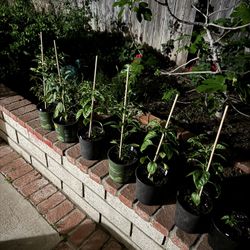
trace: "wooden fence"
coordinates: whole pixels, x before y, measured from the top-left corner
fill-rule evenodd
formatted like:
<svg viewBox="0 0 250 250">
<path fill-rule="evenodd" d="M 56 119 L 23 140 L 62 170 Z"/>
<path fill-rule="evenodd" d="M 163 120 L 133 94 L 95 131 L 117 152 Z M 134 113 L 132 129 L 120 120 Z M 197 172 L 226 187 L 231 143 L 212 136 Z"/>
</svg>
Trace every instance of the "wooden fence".
<svg viewBox="0 0 250 250">
<path fill-rule="evenodd" d="M 159 4 L 154 0 L 144 0 L 148 2 L 153 14 L 153 18 L 151 22 L 143 21 L 139 23 L 134 15 L 130 16 L 128 12 L 125 12 L 123 19 L 124 23 L 128 24 L 130 21 L 133 32 L 138 41 L 147 43 L 157 49 L 162 51 L 162 45 L 173 39 L 175 48 L 171 55 L 172 60 L 176 61 L 177 64 L 181 64 L 185 62 L 187 57 L 187 52 L 178 49 L 189 44 L 193 29 L 192 25 L 181 24 L 171 17 L 166 7 Z M 90 2 L 90 9 L 93 15 L 92 22 L 92 26 L 94 29 L 105 30 L 111 30 L 113 23 L 117 23 L 117 17 L 119 10 L 118 8 L 113 8 L 112 5 L 116 0 L 72 0 L 71 3 L 80 7 L 86 3 L 87 1 Z M 196 11 L 192 7 L 192 3 L 199 0 L 168 0 L 170 8 L 174 14 L 181 19 L 186 20 L 191 22 L 195 20 L 196 16 Z M 234 5 L 241 0 L 209 0 L 215 11 L 225 9 Z M 66 0 L 32 0 L 35 6 L 42 5 L 46 5 L 48 8 L 49 5 L 60 6 L 60 3 Z M 219 12 L 212 17 L 215 19 L 228 16 L 234 8 L 230 8 L 226 11 Z M 178 40 L 183 34 L 188 35 L 183 39 Z M 163 2 L 165 0 L 159 0 Z"/>
</svg>

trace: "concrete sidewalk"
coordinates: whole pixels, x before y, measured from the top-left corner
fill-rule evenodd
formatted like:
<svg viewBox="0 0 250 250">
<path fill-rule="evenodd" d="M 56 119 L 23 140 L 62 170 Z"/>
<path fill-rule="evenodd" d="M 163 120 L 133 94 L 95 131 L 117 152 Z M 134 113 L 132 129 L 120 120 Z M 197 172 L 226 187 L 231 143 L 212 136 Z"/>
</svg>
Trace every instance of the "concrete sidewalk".
<svg viewBox="0 0 250 250">
<path fill-rule="evenodd" d="M 58 233 L 50 226 L 47 222 L 28 201 L 23 198 L 22 195 L 17 192 L 14 187 L 13 187 L 7 182 L 1 174 L 0 177 L 0 245 L 0 249 L 12 250 L 16 249 L 23 250 L 31 250 L 35 249 L 40 250 L 45 250 L 54 248 L 61 240 Z"/>
<path fill-rule="evenodd" d="M 96 250 L 100 249 L 109 250 L 121 250 L 126 248 L 114 238 L 104 229 L 85 214 L 81 209 L 77 207 L 59 190 L 28 163 L 8 145 L 0 138 L 0 250 L 46 250 L 73 249 Z"/>
</svg>

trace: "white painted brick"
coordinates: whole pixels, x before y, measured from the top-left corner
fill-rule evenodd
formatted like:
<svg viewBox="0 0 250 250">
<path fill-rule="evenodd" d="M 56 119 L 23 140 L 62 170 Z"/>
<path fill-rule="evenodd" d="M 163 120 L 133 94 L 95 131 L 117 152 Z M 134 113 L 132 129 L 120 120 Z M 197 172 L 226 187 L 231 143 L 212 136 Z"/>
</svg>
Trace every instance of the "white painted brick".
<svg viewBox="0 0 250 250">
<path fill-rule="evenodd" d="M 126 235 L 129 235 L 130 233 L 130 227 L 131 223 L 124 217 L 113 208 L 104 200 L 101 198 L 87 187 L 85 187 L 84 192 L 85 196 L 85 200 L 94 207 L 98 211 L 107 218 L 112 218 L 112 224 L 113 224 L 121 229 L 120 230 Z"/>
<path fill-rule="evenodd" d="M 60 189 L 61 189 L 61 180 L 56 176 L 49 170 L 48 169 L 48 168 L 38 161 L 36 158 L 32 157 L 31 158 L 32 162 L 32 166 L 44 176 L 56 186 Z"/>
<path fill-rule="evenodd" d="M 105 191 L 104 187 L 96 182 L 90 178 L 88 174 L 82 172 L 78 167 L 71 163 L 67 160 L 66 156 L 63 156 L 63 165 L 65 169 L 66 169 L 74 176 L 79 180 L 84 183 L 84 185 L 88 187 L 102 198 L 104 199 L 105 195 Z"/>
<path fill-rule="evenodd" d="M 75 192 L 79 195 L 81 196 L 82 194 L 82 183 L 69 172 L 63 168 L 63 166 L 59 164 L 54 160 L 52 158 L 48 157 L 48 167 L 51 172 L 59 178 L 66 184 Z"/>
<path fill-rule="evenodd" d="M 150 237 L 154 239 L 154 241 L 158 244 L 162 244 L 164 237 L 164 235 L 162 234 L 151 225 L 150 222 L 148 222 L 144 220 L 137 214 L 135 212 L 133 209 L 131 209 L 125 205 L 120 201 L 118 197 L 116 197 L 111 194 L 107 192 L 107 194 L 106 201 L 113 207 L 129 220 L 141 230 Z"/>
<path fill-rule="evenodd" d="M 179 250 L 181 249 L 177 246 L 169 239 L 165 245 L 165 249 L 168 250 Z"/>
<path fill-rule="evenodd" d="M 163 250 L 163 246 L 161 246 L 155 243 L 155 241 L 154 241 L 140 230 L 135 226 L 133 226 L 132 236 L 132 240 L 137 243 L 140 248 L 143 249 Z"/>
<path fill-rule="evenodd" d="M 8 139 L 8 144 L 17 152 L 29 163 L 31 163 L 31 158 L 30 154 L 25 151 L 22 147 L 13 141 L 9 138 Z"/>
<path fill-rule="evenodd" d="M 132 242 L 130 237 L 124 234 L 119 230 L 117 226 L 115 226 L 107 219 L 103 216 L 102 215 L 101 222 L 102 226 L 106 228 L 111 234 L 115 236 L 116 240 L 117 239 L 126 246 L 126 248 L 131 250 L 136 249 L 141 249 L 133 242 Z"/>
<path fill-rule="evenodd" d="M 60 164 L 62 164 L 62 159 L 61 155 L 60 155 L 53 149 L 46 144 L 35 136 L 34 134 L 30 133 L 29 132 L 29 137 L 30 141 L 36 145 L 49 156 Z"/>
<path fill-rule="evenodd" d="M 22 126 L 17 122 L 5 113 L 3 113 L 4 118 L 6 122 L 14 128 L 20 133 L 27 138 L 28 138 L 28 133 L 27 129 Z"/>
<path fill-rule="evenodd" d="M 99 215 L 100 215 L 98 211 L 97 211 L 81 197 L 77 194 L 69 187 L 65 184 L 63 184 L 63 193 L 64 193 L 69 197 L 72 202 L 79 206 L 79 208 L 80 208 L 89 215 L 92 219 L 98 223 L 99 221 Z"/>
<path fill-rule="evenodd" d="M 25 150 L 32 156 L 36 158 L 38 160 L 44 165 L 47 163 L 45 153 L 36 146 L 23 136 L 19 133 L 18 132 L 18 137 L 19 145 Z"/>
<path fill-rule="evenodd" d="M 16 130 L 6 122 L 4 122 L 1 118 L 0 121 L 0 129 L 9 137 L 14 141 L 17 142 Z"/>
</svg>

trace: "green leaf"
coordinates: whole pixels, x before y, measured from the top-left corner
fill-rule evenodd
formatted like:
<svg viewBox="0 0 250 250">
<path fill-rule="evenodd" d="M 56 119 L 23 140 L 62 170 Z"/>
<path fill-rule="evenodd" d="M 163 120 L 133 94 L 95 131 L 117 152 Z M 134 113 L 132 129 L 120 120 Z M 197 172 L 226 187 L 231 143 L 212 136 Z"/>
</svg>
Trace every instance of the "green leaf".
<svg viewBox="0 0 250 250">
<path fill-rule="evenodd" d="M 225 77 L 221 75 L 216 75 L 218 76 L 204 80 L 201 85 L 200 85 L 195 89 L 200 93 L 204 92 L 207 93 L 211 93 L 219 91 L 222 92 L 226 91 L 227 87 L 227 85 L 225 83 L 226 78 Z"/>
<path fill-rule="evenodd" d="M 78 111 L 76 115 L 76 119 L 78 120 L 82 114 L 83 110 L 82 109 Z"/>
<path fill-rule="evenodd" d="M 147 156 L 144 156 L 140 158 L 140 163 L 143 164 L 144 164 L 147 158 Z"/>
<path fill-rule="evenodd" d="M 216 149 L 223 150 L 227 149 L 226 148 L 225 146 L 221 144 L 217 144 L 216 147 Z"/>
<path fill-rule="evenodd" d="M 163 144 L 162 146 L 166 155 L 168 160 L 170 160 L 173 156 L 173 151 L 171 145 L 167 144 Z"/>
<path fill-rule="evenodd" d="M 249 5 L 245 3 L 242 3 L 240 4 L 236 7 L 231 15 L 232 17 L 239 18 L 242 20 L 242 24 L 246 24 L 250 22 L 250 9 Z"/>
<path fill-rule="evenodd" d="M 205 171 L 206 172 L 203 172 L 201 176 L 197 178 L 196 183 L 196 187 L 199 189 L 205 185 L 208 181 L 210 177 L 210 173 Z"/>
<path fill-rule="evenodd" d="M 157 132 L 156 131 L 152 131 L 152 130 L 148 132 L 144 139 L 144 140 L 148 140 L 153 138 L 157 136 Z"/>
<path fill-rule="evenodd" d="M 147 170 L 150 176 L 152 176 L 155 172 L 157 168 L 157 163 L 155 162 L 149 162 L 147 166 Z"/>
<path fill-rule="evenodd" d="M 141 146 L 140 151 L 143 152 L 148 146 L 153 145 L 154 145 L 152 141 L 148 139 L 149 140 L 144 140 L 143 144 Z"/>
<path fill-rule="evenodd" d="M 200 198 L 198 193 L 194 192 L 191 194 L 191 198 L 194 204 L 197 206 L 200 204 Z"/>
<path fill-rule="evenodd" d="M 143 152 L 148 146 L 153 145 L 154 145 L 152 141 L 150 140 L 153 138 L 157 136 L 157 132 L 152 130 L 150 131 L 149 131 L 145 137 L 142 145 L 141 146 L 140 151 Z"/>
<path fill-rule="evenodd" d="M 145 10 L 143 13 L 144 20 L 149 21 L 153 20 L 152 19 L 152 13 L 150 9 L 148 8 L 146 9 Z"/>
<path fill-rule="evenodd" d="M 160 152 L 159 155 L 163 160 L 166 156 L 166 153 L 164 152 Z"/>
</svg>

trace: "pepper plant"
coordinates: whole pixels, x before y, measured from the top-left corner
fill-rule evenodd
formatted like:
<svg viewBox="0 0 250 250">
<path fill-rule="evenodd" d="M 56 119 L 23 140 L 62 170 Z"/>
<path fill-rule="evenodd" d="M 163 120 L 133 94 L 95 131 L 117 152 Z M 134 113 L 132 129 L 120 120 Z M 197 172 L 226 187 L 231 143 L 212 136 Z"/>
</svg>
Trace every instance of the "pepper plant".
<svg viewBox="0 0 250 250">
<path fill-rule="evenodd" d="M 153 157 L 148 153 L 144 156 L 140 158 L 140 164 L 147 164 L 148 178 L 153 181 L 154 175 L 159 167 L 161 168 L 166 176 L 170 167 L 168 163 L 175 156 L 179 155 L 178 149 L 179 143 L 176 134 L 172 128 L 165 129 L 160 122 L 156 120 L 151 120 L 147 126 L 148 132 L 144 139 L 142 144 L 139 150 L 143 153 L 147 152 L 151 149 L 157 150 L 158 143 L 156 144 L 159 140 L 161 135 L 164 135 L 164 139 L 157 156 Z"/>
<path fill-rule="evenodd" d="M 188 174 L 187 176 L 192 176 L 193 181 L 195 189 L 192 193 L 190 198 L 193 203 L 197 206 L 199 205 L 201 201 L 200 192 L 207 183 L 211 183 L 216 189 L 218 195 L 220 192 L 220 187 L 216 183 L 212 182 L 211 173 L 207 171 L 207 167 L 210 157 L 212 150 L 213 145 L 206 143 L 207 139 L 206 135 L 202 134 L 191 138 L 187 141 L 189 145 L 189 150 L 187 154 L 188 158 L 187 157 L 187 162 L 191 164 L 195 167 L 195 170 Z M 215 156 L 213 161 L 211 164 L 212 173 L 218 176 L 221 177 L 223 171 L 223 167 L 221 162 L 226 160 L 221 152 L 226 149 L 225 145 L 221 144 L 217 144 L 215 150 L 216 148 Z"/>
</svg>

